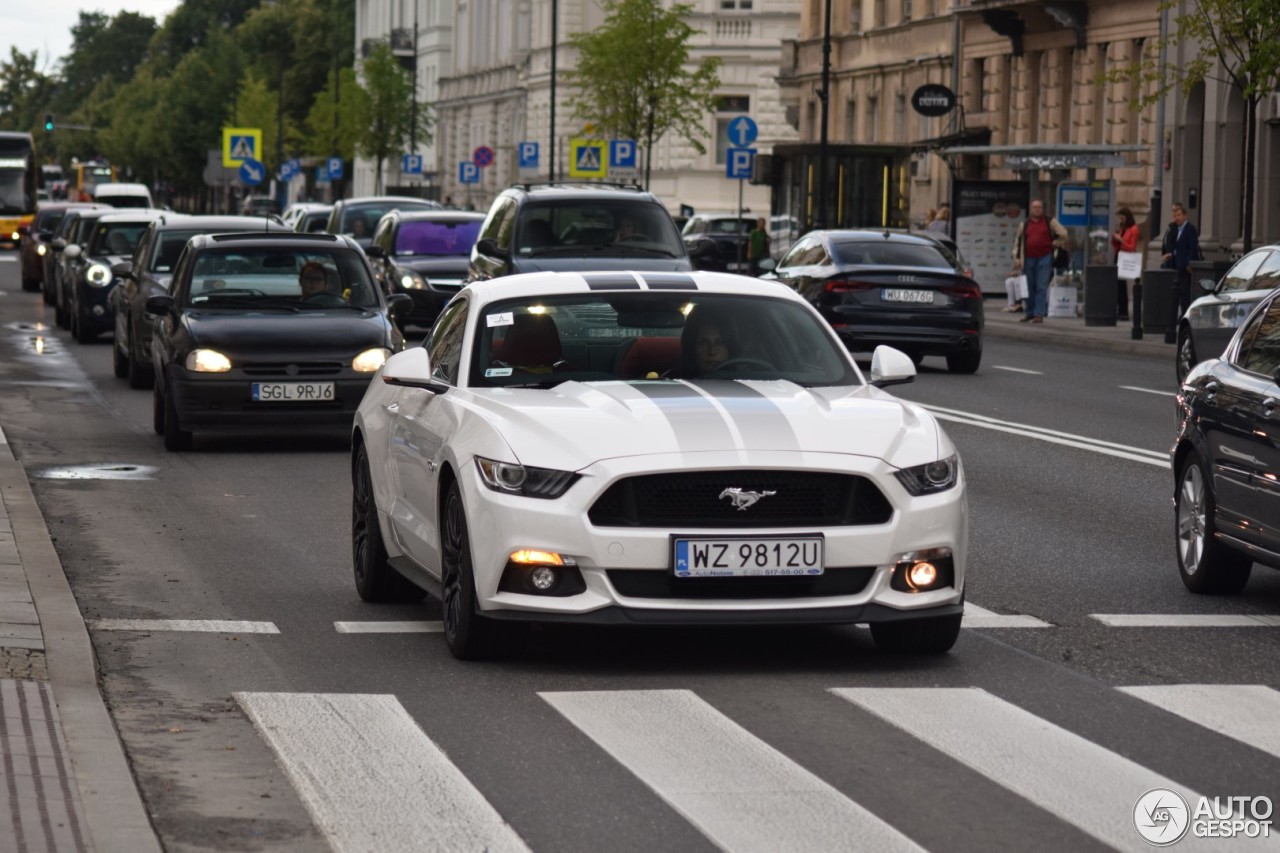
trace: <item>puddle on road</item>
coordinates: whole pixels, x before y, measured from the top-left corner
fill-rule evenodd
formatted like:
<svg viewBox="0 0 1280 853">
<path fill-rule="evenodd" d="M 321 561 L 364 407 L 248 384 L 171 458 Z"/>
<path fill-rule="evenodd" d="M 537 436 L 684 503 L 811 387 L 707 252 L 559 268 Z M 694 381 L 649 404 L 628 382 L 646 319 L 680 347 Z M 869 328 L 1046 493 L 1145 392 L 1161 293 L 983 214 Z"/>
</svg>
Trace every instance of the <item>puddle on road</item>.
<svg viewBox="0 0 1280 853">
<path fill-rule="evenodd" d="M 33 470 L 29 472 L 31 476 L 42 479 L 67 480 L 151 480 L 158 469 L 157 467 L 115 463 L 97 463 L 93 464 L 66 466 L 57 466 Z"/>
</svg>

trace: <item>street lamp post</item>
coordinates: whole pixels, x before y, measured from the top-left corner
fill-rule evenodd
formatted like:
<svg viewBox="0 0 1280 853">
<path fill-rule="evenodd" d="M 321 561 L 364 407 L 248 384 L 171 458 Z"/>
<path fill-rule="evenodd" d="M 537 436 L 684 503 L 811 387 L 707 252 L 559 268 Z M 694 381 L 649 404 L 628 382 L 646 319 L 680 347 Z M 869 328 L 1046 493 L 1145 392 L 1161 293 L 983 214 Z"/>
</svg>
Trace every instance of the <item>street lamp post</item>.
<svg viewBox="0 0 1280 853">
<path fill-rule="evenodd" d="M 549 181 L 554 182 L 556 178 L 556 121 L 557 71 L 558 13 L 558 0 L 551 0 L 551 44 L 550 67 L 550 128 L 549 151 Z"/>
<path fill-rule="evenodd" d="M 818 197 L 816 228 L 827 228 L 827 202 L 828 198 L 827 175 L 828 142 L 829 132 L 829 97 L 830 75 L 831 33 L 831 0 L 824 0 L 824 22 L 822 50 L 821 86 L 819 94 L 821 103 L 820 115 L 819 167 L 817 187 Z"/>
</svg>

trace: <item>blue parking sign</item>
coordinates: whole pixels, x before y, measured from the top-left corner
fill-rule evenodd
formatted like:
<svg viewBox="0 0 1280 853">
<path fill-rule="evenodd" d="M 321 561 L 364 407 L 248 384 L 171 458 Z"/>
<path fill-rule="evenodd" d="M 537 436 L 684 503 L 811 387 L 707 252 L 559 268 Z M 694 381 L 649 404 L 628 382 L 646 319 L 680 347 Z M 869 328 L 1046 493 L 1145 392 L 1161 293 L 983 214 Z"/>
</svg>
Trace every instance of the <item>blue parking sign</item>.
<svg viewBox="0 0 1280 853">
<path fill-rule="evenodd" d="M 751 179 L 756 150 L 751 148 L 728 148 L 726 155 L 726 177 L 730 179 L 745 180 Z"/>
<path fill-rule="evenodd" d="M 474 162 L 464 161 L 459 163 L 458 177 L 459 183 L 466 184 L 478 183 L 480 179 L 480 169 Z"/>
<path fill-rule="evenodd" d="M 537 169 L 539 165 L 539 143 L 535 141 L 523 141 L 518 144 L 518 154 L 519 158 L 518 165 L 518 169 Z"/>
<path fill-rule="evenodd" d="M 610 140 L 609 157 L 609 168 L 614 169 L 637 169 L 637 146 L 635 140 L 625 139 Z"/>
<path fill-rule="evenodd" d="M 326 170 L 328 176 L 330 180 L 341 180 L 343 177 L 343 160 L 339 157 L 331 157 L 327 159 Z"/>
<path fill-rule="evenodd" d="M 422 174 L 422 156 L 418 154 L 405 154 L 402 158 L 402 163 L 401 172 L 405 174 L 414 175 Z"/>
</svg>

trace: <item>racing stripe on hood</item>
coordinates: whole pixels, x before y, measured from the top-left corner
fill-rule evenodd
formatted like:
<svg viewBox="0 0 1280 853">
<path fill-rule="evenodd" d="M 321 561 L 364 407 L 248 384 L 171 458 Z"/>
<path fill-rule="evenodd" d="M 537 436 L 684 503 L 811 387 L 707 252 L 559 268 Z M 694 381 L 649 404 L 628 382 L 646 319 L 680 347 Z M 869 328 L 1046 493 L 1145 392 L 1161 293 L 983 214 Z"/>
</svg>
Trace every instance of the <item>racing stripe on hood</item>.
<svg viewBox="0 0 1280 853">
<path fill-rule="evenodd" d="M 626 273 L 616 274 L 587 274 L 583 276 L 590 290 L 640 290 L 641 286 L 633 275 Z"/>
<path fill-rule="evenodd" d="M 771 399 L 750 385 L 735 380 L 694 380 L 685 383 L 703 393 L 731 424 L 745 448 L 790 451 L 800 451 L 800 441 L 788 415 Z"/>
<path fill-rule="evenodd" d="M 683 274 L 657 273 L 641 273 L 641 277 L 647 286 L 652 289 L 697 290 L 697 284 L 691 276 Z"/>
<path fill-rule="evenodd" d="M 742 449 L 741 436 L 722 412 L 699 390 L 685 383 L 661 382 L 635 382 L 630 387 L 641 394 L 656 406 L 670 425 L 680 452 L 716 451 Z"/>
</svg>

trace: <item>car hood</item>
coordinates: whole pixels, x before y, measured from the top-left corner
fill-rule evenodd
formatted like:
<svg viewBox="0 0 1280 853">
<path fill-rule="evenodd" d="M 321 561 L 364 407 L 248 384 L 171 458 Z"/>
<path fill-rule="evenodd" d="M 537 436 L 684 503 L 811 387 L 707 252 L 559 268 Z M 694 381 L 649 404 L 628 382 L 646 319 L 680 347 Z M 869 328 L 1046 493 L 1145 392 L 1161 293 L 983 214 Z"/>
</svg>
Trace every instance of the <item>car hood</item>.
<svg viewBox="0 0 1280 853">
<path fill-rule="evenodd" d="M 482 412 L 524 465 L 576 471 L 604 459 L 641 455 L 722 451 L 769 451 L 849 454 L 877 458 L 902 467 L 936 460 L 939 448 L 938 428 L 932 417 L 918 407 L 865 385 L 808 389 L 788 381 L 568 382 L 554 389 L 476 389 L 469 402 Z"/>
<path fill-rule="evenodd" d="M 512 260 L 512 273 L 546 272 L 613 271 L 631 270 L 655 272 L 690 272 L 693 268 L 688 258 L 669 258 L 647 257 L 638 254 L 624 257 L 609 257 L 587 252 L 580 255 L 561 255 L 542 257 L 519 257 Z"/>
<path fill-rule="evenodd" d="M 396 257 L 395 262 L 396 266 L 429 276 L 433 274 L 447 274 L 451 277 L 464 278 L 469 266 L 469 254 L 460 256 L 440 256 Z"/>
<path fill-rule="evenodd" d="M 183 321 L 194 346 L 226 350 L 232 352 L 254 352 L 259 353 L 340 352 L 389 345 L 387 323 L 381 312 L 341 310 L 310 310 L 298 313 L 262 311 L 229 312 L 189 311 L 183 315 Z"/>
</svg>

